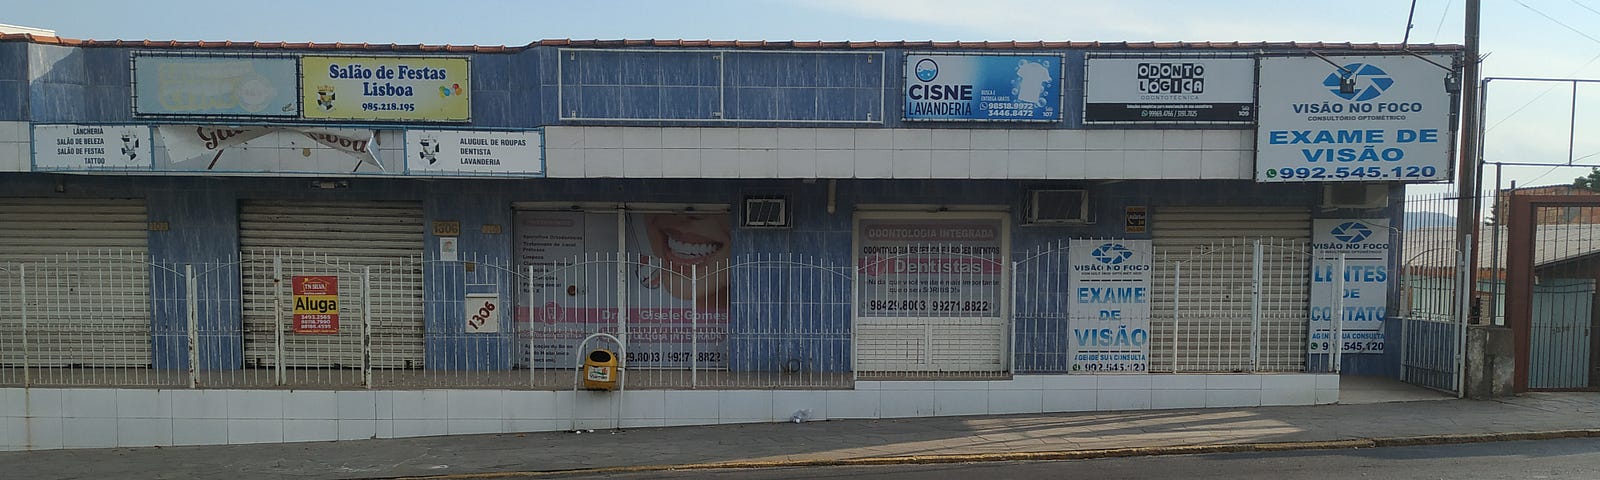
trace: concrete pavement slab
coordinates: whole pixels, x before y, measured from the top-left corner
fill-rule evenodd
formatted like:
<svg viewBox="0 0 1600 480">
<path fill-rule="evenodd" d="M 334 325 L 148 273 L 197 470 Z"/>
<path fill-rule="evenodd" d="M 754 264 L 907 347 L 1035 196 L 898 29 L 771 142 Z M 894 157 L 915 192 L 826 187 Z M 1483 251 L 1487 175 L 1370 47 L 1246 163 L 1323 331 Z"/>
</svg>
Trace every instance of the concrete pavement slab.
<svg viewBox="0 0 1600 480">
<path fill-rule="evenodd" d="M 1568 435 L 1600 434 L 1600 416 L 1583 413 L 1600 411 L 1600 393 L 1541 393 L 1494 401 L 1454 400 L 1357 405 L 1239 408 L 1063 414 L 838 421 L 636 429 L 618 432 L 506 434 L 256 445 L 0 452 L 0 469 L 9 478 L 122 478 L 127 479 L 220 478 L 243 480 L 275 478 L 396 478 L 627 467 L 677 466 L 681 468 L 737 462 L 748 464 L 946 461 L 965 459 L 1075 458 L 1079 455 L 1127 455 L 1227 448 L 1286 448 L 1293 445 L 1379 444 L 1383 442 L 1424 442 L 1431 438 L 1477 442 L 1533 434 Z"/>
</svg>

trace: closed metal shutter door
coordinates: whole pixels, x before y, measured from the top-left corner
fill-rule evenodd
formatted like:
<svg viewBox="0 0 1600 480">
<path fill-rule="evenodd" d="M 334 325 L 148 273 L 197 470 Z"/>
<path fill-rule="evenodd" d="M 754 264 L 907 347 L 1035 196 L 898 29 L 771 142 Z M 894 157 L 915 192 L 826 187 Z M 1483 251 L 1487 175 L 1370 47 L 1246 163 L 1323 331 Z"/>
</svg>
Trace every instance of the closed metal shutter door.
<svg viewBox="0 0 1600 480">
<path fill-rule="evenodd" d="M 1004 372 L 1007 366 L 1004 361 L 1007 334 L 1005 321 L 992 318 L 860 318 L 857 325 L 858 367 L 863 374 L 869 376 L 882 376 L 900 373 L 933 373 L 944 372 L 959 373 Z"/>
<path fill-rule="evenodd" d="M 420 259 L 424 245 L 423 211 L 420 203 L 381 201 L 359 202 L 246 201 L 240 204 L 240 234 L 246 364 L 258 366 L 275 365 L 274 305 L 278 305 L 284 332 L 284 365 L 291 367 L 359 367 L 361 363 L 361 310 L 367 301 L 371 304 L 373 366 L 377 368 L 422 368 L 424 355 L 423 283 Z M 293 331 L 292 277 L 299 275 L 338 276 L 339 327 L 338 334 L 298 334 Z M 362 268 L 372 267 L 371 299 L 361 299 Z M 274 258 L 281 259 L 281 283 L 274 285 Z"/>
<path fill-rule="evenodd" d="M 1163 207 L 1152 209 L 1151 228 L 1156 257 L 1153 276 L 1151 370 L 1200 372 L 1265 371 L 1302 371 L 1305 364 L 1309 308 L 1311 263 L 1309 257 L 1310 209 L 1295 207 Z M 1254 242 L 1259 238 L 1262 244 L 1260 364 L 1251 360 L 1252 288 L 1254 277 Z M 1174 275 L 1177 263 L 1182 261 L 1181 278 L 1180 321 L 1174 330 Z"/>
<path fill-rule="evenodd" d="M 22 363 L 21 277 L 18 265 L 27 263 L 28 348 L 33 366 L 148 366 L 151 362 L 151 270 L 147 250 L 148 217 L 143 199 L 0 198 L 0 267 L 10 271 L 0 271 L 0 363 L 14 366 Z"/>
<path fill-rule="evenodd" d="M 1010 332 L 1008 323 L 1010 264 L 1009 239 L 1006 218 L 1001 214 L 976 213 L 965 216 L 911 212 L 862 212 L 856 230 L 858 248 L 854 253 L 857 305 L 854 319 L 855 367 L 865 377 L 968 375 L 996 376 L 1007 372 Z M 897 226 L 934 231 L 942 229 L 992 228 L 996 235 L 991 240 L 970 240 L 963 243 L 944 243 L 920 238 L 876 241 L 876 247 L 910 249 L 908 253 L 863 253 L 867 227 L 872 224 Z M 975 271 L 955 270 L 942 273 L 920 272 L 896 268 L 874 274 L 867 271 L 902 262 L 911 265 L 948 266 L 965 264 L 994 266 Z M 996 253 L 959 253 L 962 248 L 994 248 Z M 873 276 L 883 283 L 872 286 Z"/>
</svg>

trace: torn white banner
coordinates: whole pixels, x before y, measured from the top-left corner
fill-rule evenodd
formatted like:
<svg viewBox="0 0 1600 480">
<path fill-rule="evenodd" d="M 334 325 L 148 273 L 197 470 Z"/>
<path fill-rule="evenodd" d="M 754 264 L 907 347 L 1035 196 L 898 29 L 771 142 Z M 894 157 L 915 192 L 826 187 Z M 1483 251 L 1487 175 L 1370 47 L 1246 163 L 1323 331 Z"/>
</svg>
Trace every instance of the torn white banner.
<svg viewBox="0 0 1600 480">
<path fill-rule="evenodd" d="M 376 131 L 369 129 L 246 126 L 241 127 L 184 125 L 158 127 L 168 158 L 166 164 L 158 165 L 157 170 L 178 171 L 324 173 L 390 173 L 378 160 L 373 149 Z"/>
</svg>

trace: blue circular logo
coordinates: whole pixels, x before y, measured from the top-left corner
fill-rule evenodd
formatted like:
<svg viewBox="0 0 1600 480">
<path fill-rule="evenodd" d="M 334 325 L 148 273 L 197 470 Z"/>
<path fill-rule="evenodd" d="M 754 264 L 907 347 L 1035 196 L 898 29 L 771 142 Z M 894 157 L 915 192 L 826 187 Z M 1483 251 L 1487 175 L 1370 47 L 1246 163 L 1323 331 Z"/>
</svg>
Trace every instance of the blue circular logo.
<svg viewBox="0 0 1600 480">
<path fill-rule="evenodd" d="M 1366 239 L 1372 235 L 1372 230 L 1360 222 L 1345 222 L 1333 228 L 1330 232 L 1334 238 L 1342 242 L 1349 243 L 1358 243 Z"/>
<path fill-rule="evenodd" d="M 1345 100 L 1360 101 L 1365 101 L 1377 98 L 1394 84 L 1394 80 L 1383 70 L 1376 65 L 1360 63 L 1346 64 L 1343 69 L 1336 69 L 1324 79 L 1323 85 L 1329 88 L 1330 92 Z M 1348 76 L 1354 77 L 1356 83 L 1353 91 L 1349 93 L 1343 93 L 1340 88 L 1341 80 Z"/>
<path fill-rule="evenodd" d="M 915 66 L 916 77 L 923 82 L 928 82 L 934 80 L 938 74 L 938 66 L 936 62 L 929 58 L 924 58 L 918 62 Z"/>
<path fill-rule="evenodd" d="M 1133 256 L 1133 252 L 1122 245 L 1117 243 L 1107 243 L 1096 248 L 1091 252 L 1091 256 L 1100 263 L 1111 265 L 1116 265 L 1121 264 Z"/>
</svg>

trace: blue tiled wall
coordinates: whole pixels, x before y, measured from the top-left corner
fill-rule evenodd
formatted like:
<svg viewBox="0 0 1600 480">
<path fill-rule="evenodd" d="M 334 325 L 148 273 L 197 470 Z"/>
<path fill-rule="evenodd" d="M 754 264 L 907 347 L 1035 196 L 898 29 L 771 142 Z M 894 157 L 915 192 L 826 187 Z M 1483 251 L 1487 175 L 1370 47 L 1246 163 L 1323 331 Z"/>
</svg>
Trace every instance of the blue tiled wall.
<svg viewBox="0 0 1600 480">
<path fill-rule="evenodd" d="M 514 53 L 470 54 L 474 92 L 472 126 L 487 128 L 530 128 L 544 125 L 575 124 L 795 126 L 861 126 L 986 129 L 995 128 L 1081 129 L 1084 50 L 1027 52 L 1037 54 L 1062 54 L 1064 73 L 1061 122 L 1021 124 L 1000 122 L 905 122 L 901 121 L 904 49 L 830 51 L 688 50 L 678 49 L 603 51 L 536 47 Z M 0 44 L 0 119 L 26 119 L 40 123 L 114 123 L 135 121 L 131 118 L 129 48 L 84 48 L 8 42 Z M 321 54 L 375 54 L 357 51 L 335 52 L 317 51 Z M 1214 128 L 1249 128 L 1245 126 L 1210 126 Z M 590 120 L 562 121 L 563 116 Z"/>
<path fill-rule="evenodd" d="M 0 43 L 0 67 L 0 82 L 0 121 L 13 121 L 26 119 L 28 115 L 29 78 L 27 69 L 20 66 L 28 65 L 30 44 L 12 42 L 14 43 Z"/>
</svg>

